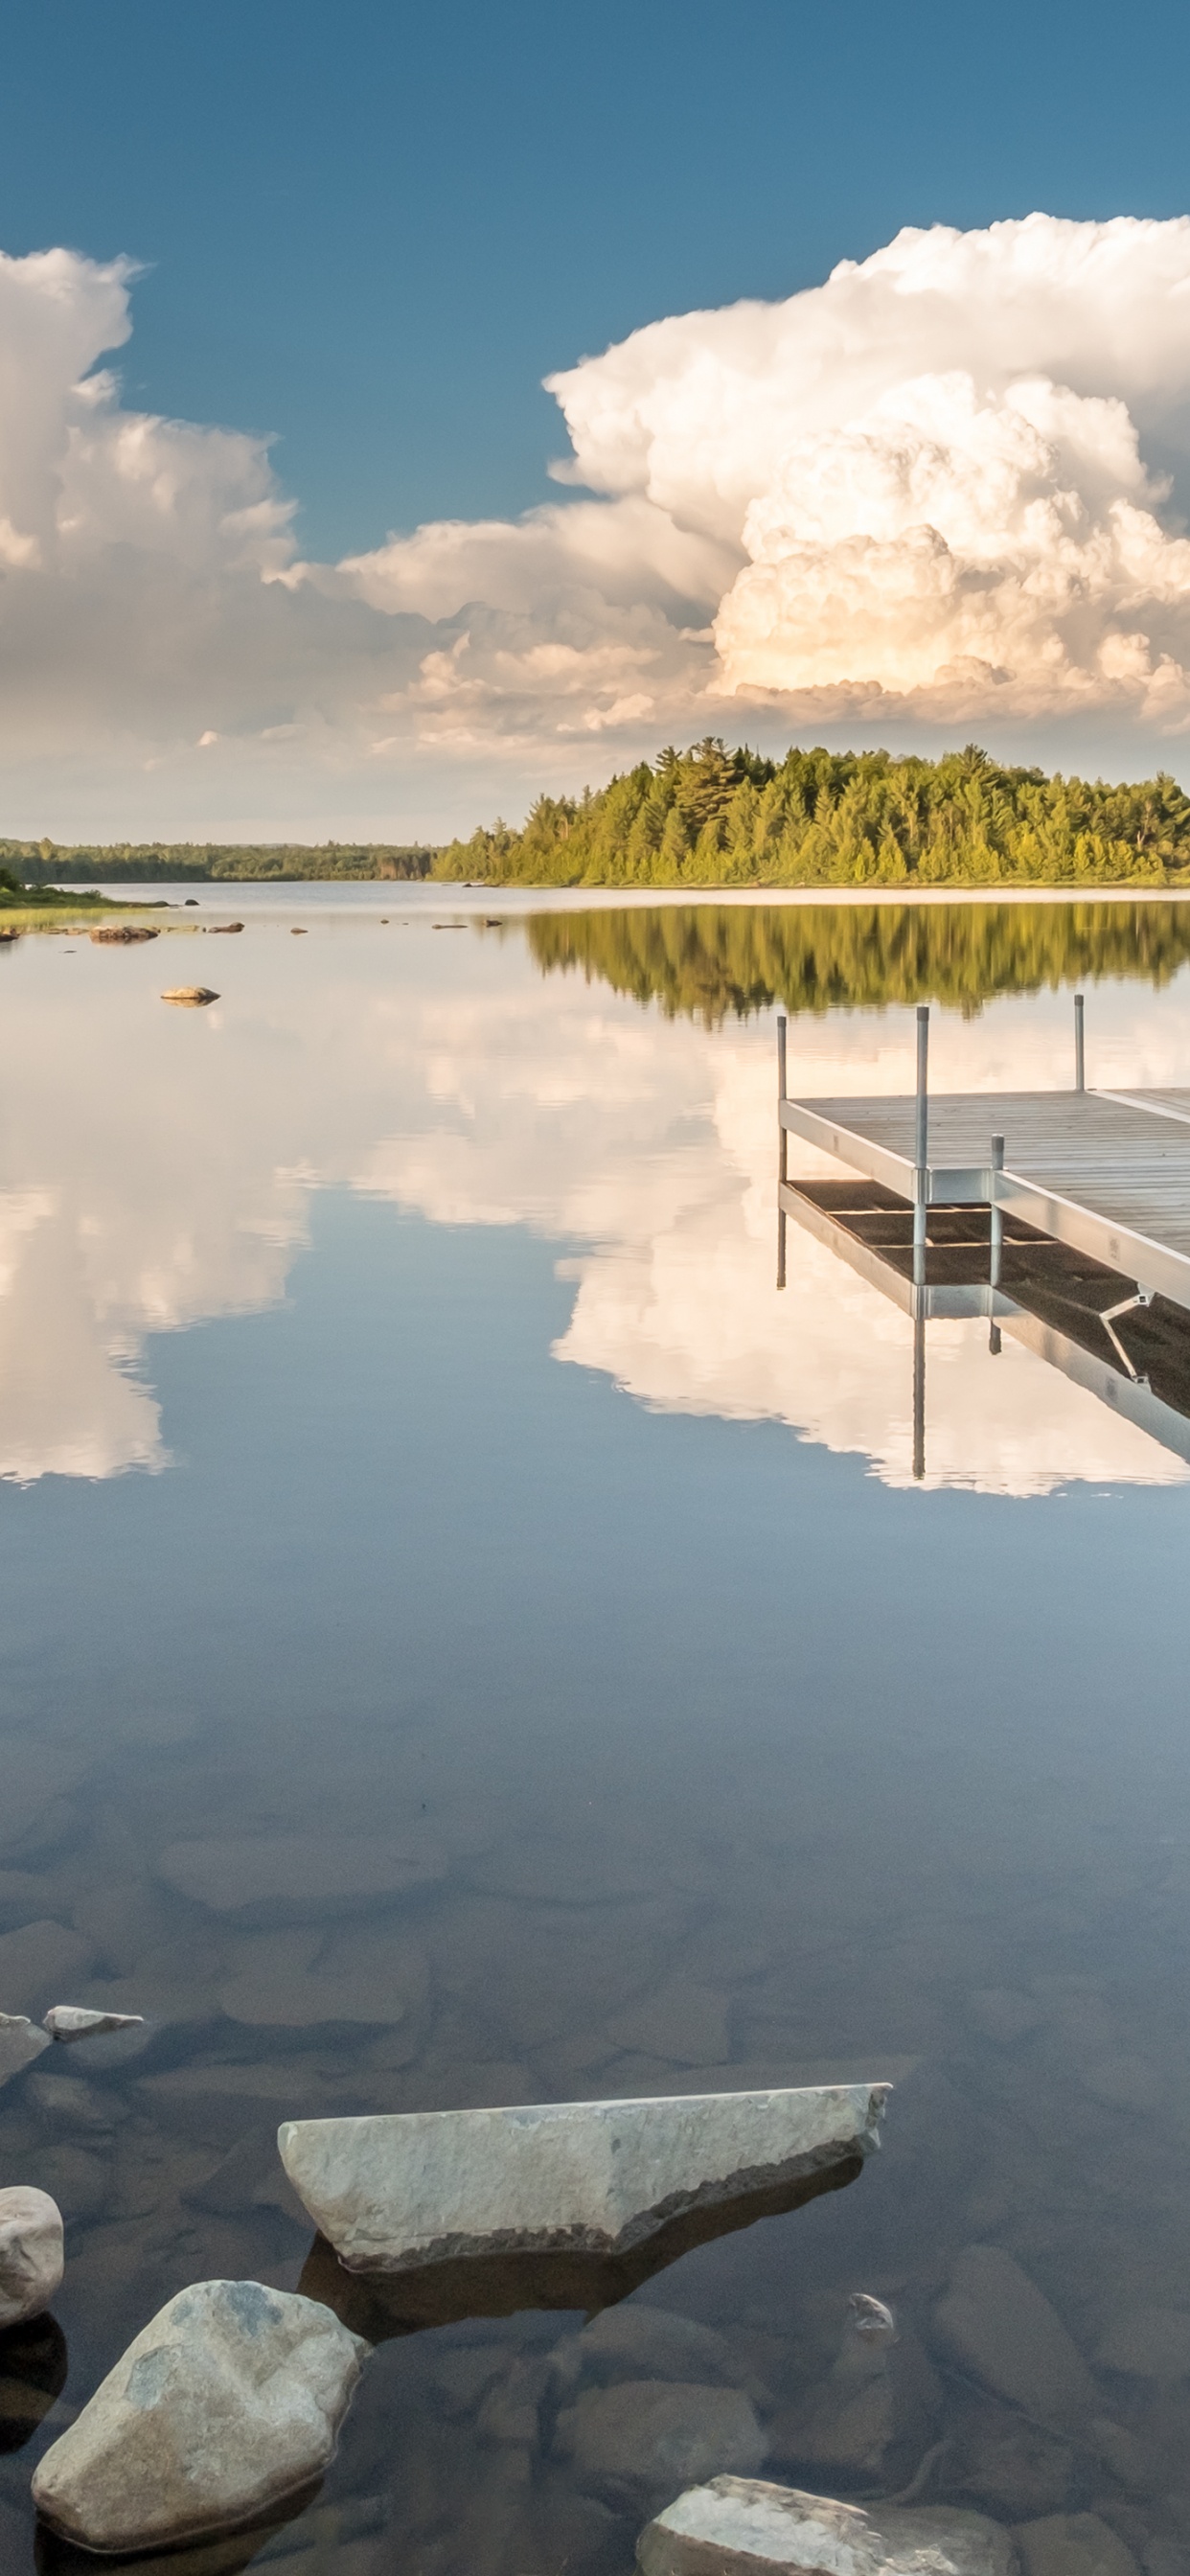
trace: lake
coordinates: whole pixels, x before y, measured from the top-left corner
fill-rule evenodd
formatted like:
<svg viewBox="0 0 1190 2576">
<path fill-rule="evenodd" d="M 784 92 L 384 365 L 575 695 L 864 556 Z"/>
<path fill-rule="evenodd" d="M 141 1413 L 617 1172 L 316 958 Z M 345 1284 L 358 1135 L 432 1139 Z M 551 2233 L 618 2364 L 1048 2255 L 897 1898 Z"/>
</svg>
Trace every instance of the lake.
<svg viewBox="0 0 1190 2576">
<path fill-rule="evenodd" d="M 929 1326 L 924 1474 L 913 1473 L 912 1325 L 881 1289 L 791 1225 L 786 1290 L 776 1291 L 775 1010 L 789 1009 L 790 1089 L 840 1094 L 912 1089 L 915 1002 L 932 1001 L 931 1080 L 939 1090 L 1061 1087 L 1071 1080 L 1071 991 L 1086 989 L 1088 1080 L 1136 1086 L 1190 1081 L 1190 906 L 532 904 L 400 886 L 211 889 L 155 942 L 121 949 L 40 933 L 0 949 L 0 2010 L 95 2002 L 147 2016 L 143 2031 L 47 2053 L 0 2092 L 0 2175 L 53 2191 L 67 2219 L 68 2270 L 49 2326 L 0 2367 L 0 2563 L 33 2566 L 29 2470 L 157 2306 L 191 2280 L 240 2276 L 295 2289 L 312 2242 L 273 2145 L 283 2118 L 891 2078 L 883 2149 L 852 2186 L 689 2253 L 632 2295 L 618 2357 L 574 2380 L 575 2313 L 459 2321 L 378 2348 L 319 2500 L 256 2551 L 304 2576 L 629 2576 L 649 2475 L 585 2464 L 573 2414 L 608 2380 L 712 2382 L 745 2392 L 773 2476 L 854 2499 L 899 2492 L 1021 2524 L 1091 2513 L 1116 2545 L 1103 2576 L 1190 2572 L 1190 2072 L 1185 2041 L 1190 1933 L 1190 1466 L 1086 1385 L 974 1317 Z M 1029 2349 L 977 2367 L 945 2323 L 970 2247 L 991 2247 L 1050 2304 L 1089 2393 L 1064 2421 L 1026 2400 Z M 857 2432 L 853 2290 L 890 2302 L 900 2327 L 892 2414 Z M 414 1856 L 405 1884 L 360 1892 L 351 1846 L 389 1834 Z M 659 2314 L 705 2330 L 683 2372 L 652 2362 Z M 164 1007 L 166 984 L 215 986 L 209 1010 Z M 794 1171 L 830 1168 L 791 1143 Z"/>
</svg>

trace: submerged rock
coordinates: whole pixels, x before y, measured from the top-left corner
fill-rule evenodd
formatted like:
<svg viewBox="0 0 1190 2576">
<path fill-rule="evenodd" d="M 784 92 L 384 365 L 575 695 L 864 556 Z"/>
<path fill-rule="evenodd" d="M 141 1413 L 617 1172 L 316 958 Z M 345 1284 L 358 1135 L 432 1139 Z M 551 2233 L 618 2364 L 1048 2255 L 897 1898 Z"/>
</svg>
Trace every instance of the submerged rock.
<svg viewBox="0 0 1190 2576">
<path fill-rule="evenodd" d="M 1056 2514 L 1015 2526 L 1013 2536 L 1020 2550 L 1026 2576 L 1138 2576 L 1137 2563 L 1127 2545 L 1094 2513 Z"/>
<path fill-rule="evenodd" d="M 554 2350 L 554 2374 L 564 2381 L 587 2376 L 601 2380 L 649 2379 L 707 2383 L 725 2381 L 732 2376 L 732 2357 L 725 2339 L 712 2329 L 671 2311 L 649 2305 L 625 2304 L 608 2308 Z"/>
<path fill-rule="evenodd" d="M 1036 2426 L 1014 2409 L 989 2400 L 960 2415 L 952 2429 L 944 2484 L 949 2492 L 962 2492 L 980 2504 L 1012 2521 L 1046 2514 L 1064 2505 L 1074 2476 L 1075 2456 L 1070 2444 Z"/>
<path fill-rule="evenodd" d="M 983 2516 L 958 2509 L 881 2510 L 872 2514 L 829 2498 L 746 2477 L 722 2475 L 683 2494 L 646 2527 L 638 2541 L 637 2562 L 644 2576 L 771 2576 L 787 2570 L 815 2576 L 909 2576 L 927 2567 L 931 2576 L 1011 2576 L 1015 2561 L 1009 2533 Z"/>
<path fill-rule="evenodd" d="M 61 2283 L 64 2269 L 63 2221 L 57 2206 L 48 2193 L 26 2185 L 0 2189 L 0 2330 L 43 2314 Z"/>
<path fill-rule="evenodd" d="M 992 2390 L 1047 2426 L 1067 2430 L 1098 2409 L 1095 2383 L 1069 2333 L 1048 2300 L 1007 2252 L 993 2245 L 971 2245 L 958 2254 L 947 2291 L 934 2312 L 935 2334 L 950 2356 Z"/>
<path fill-rule="evenodd" d="M 216 1912 L 279 1923 L 365 1909 L 376 1897 L 397 1895 L 445 1875 L 445 1857 L 422 1842 L 329 1833 L 322 1836 L 284 1835 L 196 1839 L 176 1842 L 160 1854 L 158 1876 L 174 1890 Z"/>
<path fill-rule="evenodd" d="M 722 2229 L 850 2178 L 877 2143 L 886 2087 L 854 2086 L 288 2122 L 278 2132 L 281 2160 L 309 2214 L 350 2270 L 401 2273 L 444 2262 L 513 2254 L 618 2258 L 652 2248 L 659 2261 Z"/>
<path fill-rule="evenodd" d="M 51 2044 L 49 2034 L 25 2016 L 0 2014 L 0 2087 L 21 2071 Z"/>
<path fill-rule="evenodd" d="M 320 2476 L 329 2462 L 367 2347 L 314 2302 L 249 2281 L 209 2281 L 179 2292 L 135 2339 L 73 2424 L 46 2453 L 33 2476 L 33 2500 L 50 2527 L 84 2547 L 107 2552 L 139 2551 L 249 2522 Z"/>
<path fill-rule="evenodd" d="M 1096 2358 L 1104 2368 L 1130 2376 L 1162 2382 L 1190 2378 L 1190 2313 L 1186 2309 L 1144 2303 L 1126 2309 L 1110 2322 L 1100 2341 Z"/>
<path fill-rule="evenodd" d="M 143 2016 L 122 2014 L 78 2006 L 58 2005 L 51 2008 L 44 2017 L 44 2027 L 54 2041 L 64 2043 L 108 2034 L 143 2025 Z"/>
<path fill-rule="evenodd" d="M 848 2323 L 836 2361 L 824 2381 L 771 2427 L 773 2456 L 782 2462 L 818 2473 L 835 2473 L 888 2488 L 901 2486 L 936 2432 L 942 2401 L 941 2387 L 917 2339 L 911 2334 L 857 2335 L 853 2321 Z"/>
<path fill-rule="evenodd" d="M 727 2462 L 731 2470 L 744 2476 L 760 2468 L 766 2455 L 767 2441 L 749 2399 L 739 2389 L 664 2381 L 633 2381 L 585 2392 L 574 2406 L 558 2414 L 554 2449 L 571 2457 L 577 2485 L 616 2504 L 657 2506 L 686 2481 L 706 2476 L 717 2463 Z"/>
</svg>

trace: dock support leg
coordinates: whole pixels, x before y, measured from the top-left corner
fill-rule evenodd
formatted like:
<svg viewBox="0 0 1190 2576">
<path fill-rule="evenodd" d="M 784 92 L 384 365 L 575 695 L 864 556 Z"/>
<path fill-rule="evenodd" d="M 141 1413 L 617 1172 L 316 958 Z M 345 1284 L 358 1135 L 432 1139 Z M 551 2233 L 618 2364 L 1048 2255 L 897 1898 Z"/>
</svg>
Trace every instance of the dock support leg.
<svg viewBox="0 0 1190 2576">
<path fill-rule="evenodd" d="M 1084 996 L 1079 992 L 1074 998 L 1075 1032 L 1075 1089 L 1080 1094 L 1085 1091 L 1084 1016 Z"/>
<path fill-rule="evenodd" d="M 989 1351 L 997 1356 L 1001 1348 L 1001 1334 L 995 1318 L 994 1293 L 1000 1284 L 1002 1263 L 1003 1235 L 1003 1212 L 995 1195 L 995 1176 L 1004 1169 L 1005 1141 L 1003 1135 L 994 1135 L 991 1140 L 991 1192 L 989 1200 L 990 1232 L 990 1255 L 989 1268 L 990 1300 Z"/>
<path fill-rule="evenodd" d="M 928 1173 L 928 1062 L 929 1006 L 919 1004 L 916 1015 L 916 1081 L 913 1238 L 913 1277 L 915 1285 L 921 1286 L 925 1283 Z"/>
<path fill-rule="evenodd" d="M 779 1138 L 777 1256 L 777 1290 L 784 1290 L 786 1283 L 786 1243 L 787 1223 L 786 1212 L 780 1196 L 781 1187 L 787 1180 L 787 1131 L 781 1117 L 781 1110 L 787 1096 L 787 1020 L 785 1014 L 779 1014 L 777 1023 Z"/>
</svg>

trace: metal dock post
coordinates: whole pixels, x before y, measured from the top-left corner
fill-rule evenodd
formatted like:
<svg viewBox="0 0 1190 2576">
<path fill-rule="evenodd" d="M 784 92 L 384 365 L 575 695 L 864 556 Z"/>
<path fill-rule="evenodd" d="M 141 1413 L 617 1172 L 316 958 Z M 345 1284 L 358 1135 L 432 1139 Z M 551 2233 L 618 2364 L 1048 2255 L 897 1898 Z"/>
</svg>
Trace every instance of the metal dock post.
<svg viewBox="0 0 1190 2576">
<path fill-rule="evenodd" d="M 913 1276 L 915 1285 L 924 1285 L 927 1223 L 928 1089 L 928 1065 L 929 1005 L 918 1005 L 916 1016 L 917 1025 L 913 1241 Z"/>
<path fill-rule="evenodd" d="M 989 1203 L 990 1231 L 989 1288 L 989 1351 L 997 1356 L 1001 1348 L 1001 1334 L 995 1319 L 995 1291 L 1000 1285 L 1003 1242 L 1003 1213 L 996 1195 L 996 1174 L 1004 1170 L 1005 1140 L 1004 1135 L 994 1135 L 991 1140 L 991 1151 Z"/>
</svg>

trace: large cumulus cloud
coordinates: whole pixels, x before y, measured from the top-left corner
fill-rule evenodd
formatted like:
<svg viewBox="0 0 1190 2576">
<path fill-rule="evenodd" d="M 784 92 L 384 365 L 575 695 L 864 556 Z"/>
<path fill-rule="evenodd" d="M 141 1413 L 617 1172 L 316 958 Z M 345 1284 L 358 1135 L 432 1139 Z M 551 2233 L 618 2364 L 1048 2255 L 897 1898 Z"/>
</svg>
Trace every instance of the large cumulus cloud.
<svg viewBox="0 0 1190 2576">
<path fill-rule="evenodd" d="M 570 433 L 558 500 L 515 521 L 437 522 L 333 565 L 297 559 L 287 498 L 260 439 L 134 413 L 101 361 L 128 339 L 133 271 L 59 251 L 0 263 L 0 749 L 10 813 L 49 780 L 99 809 L 149 779 L 163 829 L 229 810 L 432 826 L 467 819 L 481 796 L 581 775 L 677 732 L 969 725 L 1052 754 L 1081 722 L 1176 765 L 1190 700 L 1190 220 L 1075 223 L 1040 215 L 975 232 L 913 231 L 788 300 L 666 318 L 549 381 Z"/>
</svg>

